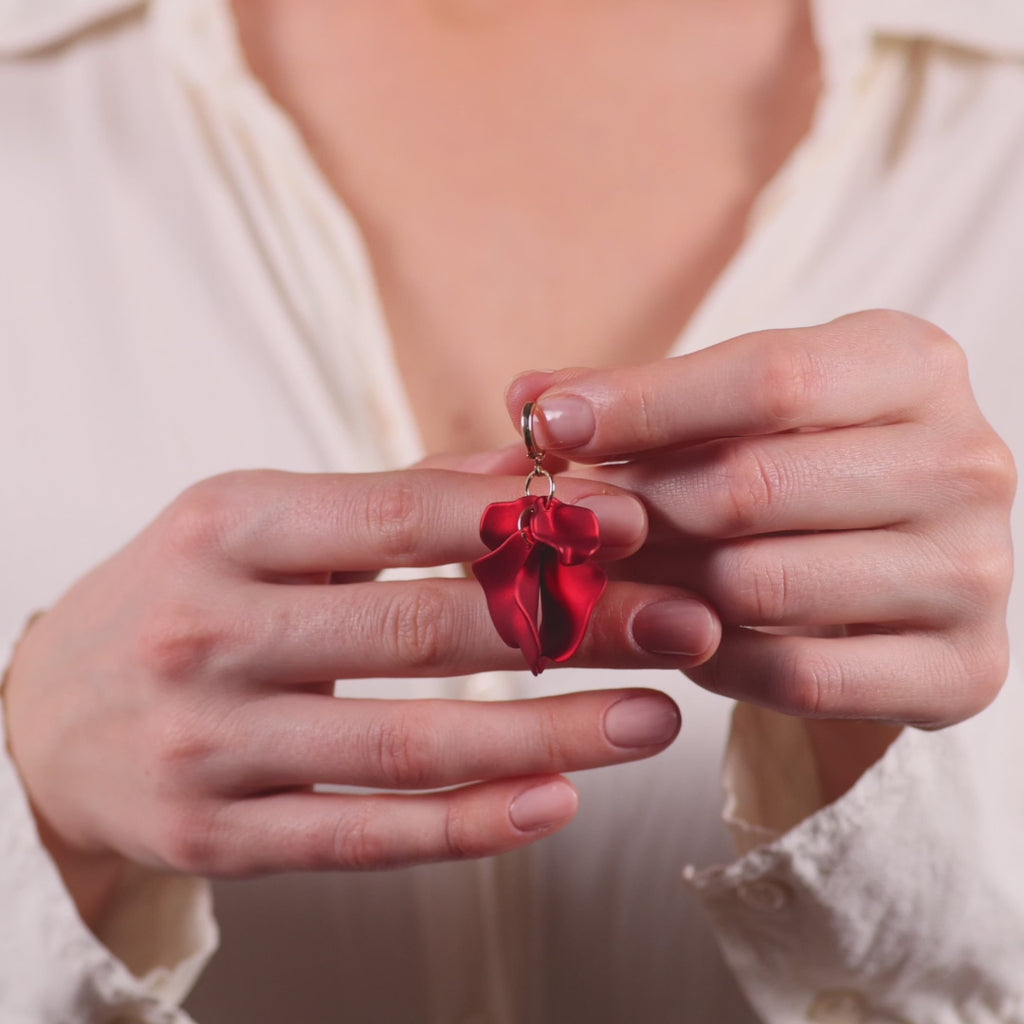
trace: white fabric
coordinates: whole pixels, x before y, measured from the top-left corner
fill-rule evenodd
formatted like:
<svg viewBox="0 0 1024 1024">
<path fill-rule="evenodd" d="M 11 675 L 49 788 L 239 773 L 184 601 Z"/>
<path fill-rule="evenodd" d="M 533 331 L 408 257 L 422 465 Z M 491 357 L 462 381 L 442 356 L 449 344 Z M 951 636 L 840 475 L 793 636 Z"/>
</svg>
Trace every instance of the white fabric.
<svg viewBox="0 0 1024 1024">
<path fill-rule="evenodd" d="M 1011 608 L 1015 666 L 998 704 L 972 721 L 934 735 L 907 731 L 845 798 L 734 860 L 721 811 L 718 765 L 729 734 L 730 704 L 669 674 L 559 672 L 537 681 L 517 675 L 346 686 L 345 692 L 496 698 L 596 685 L 659 684 L 679 699 L 687 719 L 681 739 L 657 760 L 578 777 L 584 808 L 571 828 L 526 852 L 496 860 L 375 875 L 288 877 L 218 887 L 224 945 L 187 1005 L 200 1021 L 661 1022 L 909 1021 L 930 1024 L 1024 1021 L 1024 783 L 1017 765 L 1024 632 L 1019 598 Z M 242 67 L 225 8 L 211 0 L 159 0 L 150 7 L 108 0 L 0 0 L 0 238 L 0 464 L 3 468 L 0 635 L 16 637 L 27 617 L 132 534 L 189 482 L 223 470 L 256 465 L 314 472 L 403 465 L 421 455 L 357 228 L 319 176 L 291 126 Z M 814 129 L 761 199 L 749 236 L 680 338 L 676 351 L 697 349 L 748 329 L 816 323 L 855 309 L 892 305 L 937 321 L 966 347 L 982 409 L 1019 454 L 1023 452 L 1024 304 L 1024 15 L 1013 1 L 820 0 L 816 9 L 828 90 Z M 12 764 L 0 761 L 0 1019 L 13 1021 L 188 1020 L 175 1006 L 216 940 L 202 885 L 137 875 L 101 944 L 81 924 L 38 840 Z M 751 835 L 767 821 L 795 821 L 817 804 L 814 784 L 790 791 L 800 734 L 739 721 L 729 748 L 730 823 Z"/>
</svg>

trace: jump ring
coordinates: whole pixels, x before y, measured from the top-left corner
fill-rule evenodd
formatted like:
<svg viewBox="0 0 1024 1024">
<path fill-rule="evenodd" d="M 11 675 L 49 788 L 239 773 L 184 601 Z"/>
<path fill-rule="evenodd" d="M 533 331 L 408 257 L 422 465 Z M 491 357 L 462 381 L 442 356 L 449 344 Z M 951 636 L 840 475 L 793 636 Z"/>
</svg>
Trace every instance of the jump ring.
<svg viewBox="0 0 1024 1024">
<path fill-rule="evenodd" d="M 554 478 L 551 473 L 544 469 L 536 464 L 527 477 L 525 483 L 525 492 L 526 496 L 531 496 L 530 487 L 533 480 L 541 475 L 547 480 L 549 489 L 545 499 L 546 502 L 550 501 L 555 495 L 556 486 Z"/>
<path fill-rule="evenodd" d="M 526 525 L 532 517 L 535 512 L 535 506 L 527 506 L 521 512 L 517 524 L 517 530 L 526 540 L 531 540 L 526 530 Z"/>
</svg>

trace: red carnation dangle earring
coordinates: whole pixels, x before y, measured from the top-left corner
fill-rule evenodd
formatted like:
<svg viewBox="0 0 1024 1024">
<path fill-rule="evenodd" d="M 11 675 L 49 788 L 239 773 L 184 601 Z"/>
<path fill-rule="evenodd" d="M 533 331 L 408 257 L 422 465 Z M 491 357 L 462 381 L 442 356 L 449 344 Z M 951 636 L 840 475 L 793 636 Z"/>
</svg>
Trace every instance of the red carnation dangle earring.
<svg viewBox="0 0 1024 1024">
<path fill-rule="evenodd" d="M 485 591 L 490 614 L 500 636 L 508 646 L 519 648 L 534 675 L 539 675 L 549 663 L 567 661 L 578 649 L 594 609 L 608 582 L 605 572 L 591 560 L 600 545 L 598 517 L 588 509 L 566 504 L 555 498 L 556 480 L 542 465 L 546 453 L 536 447 L 533 431 L 534 403 L 526 403 L 522 413 L 521 428 L 529 457 L 535 462 L 525 482 L 525 495 L 516 500 L 491 504 L 485 509 L 480 526 L 481 537 L 491 551 L 472 563 L 473 572 Z M 542 477 L 548 485 L 547 495 L 531 495 L 531 484 Z"/>
</svg>

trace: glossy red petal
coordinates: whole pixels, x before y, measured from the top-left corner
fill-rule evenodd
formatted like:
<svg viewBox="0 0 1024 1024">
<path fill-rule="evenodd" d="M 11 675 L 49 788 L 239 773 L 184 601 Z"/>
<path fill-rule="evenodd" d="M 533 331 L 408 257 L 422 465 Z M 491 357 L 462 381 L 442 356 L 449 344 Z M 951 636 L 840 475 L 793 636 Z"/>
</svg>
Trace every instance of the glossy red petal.
<svg viewBox="0 0 1024 1024">
<path fill-rule="evenodd" d="M 546 561 L 541 579 L 541 653 L 554 662 L 563 662 L 575 654 L 581 643 L 593 611 L 607 584 L 607 576 L 602 568 L 591 562 L 566 565 L 552 558 Z"/>
<path fill-rule="evenodd" d="M 588 509 L 567 505 L 555 498 L 527 495 L 517 500 L 492 504 L 484 511 L 479 532 L 492 552 L 473 563 L 473 571 L 484 590 L 493 622 L 506 645 L 519 648 L 534 675 L 538 675 L 549 661 L 563 662 L 577 652 L 591 615 L 608 581 L 603 570 L 588 560 L 599 548 L 599 526 L 596 516 Z"/>
<path fill-rule="evenodd" d="M 590 509 L 566 504 L 557 499 L 541 500 L 530 518 L 530 530 L 534 539 L 551 547 L 557 552 L 560 561 L 568 565 L 582 563 L 595 554 L 600 546 L 599 524 L 596 516 Z"/>
<path fill-rule="evenodd" d="M 536 675 L 539 671 L 540 641 L 537 625 L 542 561 L 542 549 L 525 538 L 517 529 L 497 549 L 475 561 L 472 568 L 485 593 L 490 614 L 500 637 L 508 646 L 520 649 Z"/>
<path fill-rule="evenodd" d="M 520 518 L 529 519 L 533 513 L 524 516 L 525 510 L 535 508 L 543 499 L 538 496 L 525 496 L 514 501 L 491 503 L 484 511 L 480 526 L 480 535 L 486 545 L 492 550 L 501 546 L 508 537 L 519 530 Z"/>
</svg>

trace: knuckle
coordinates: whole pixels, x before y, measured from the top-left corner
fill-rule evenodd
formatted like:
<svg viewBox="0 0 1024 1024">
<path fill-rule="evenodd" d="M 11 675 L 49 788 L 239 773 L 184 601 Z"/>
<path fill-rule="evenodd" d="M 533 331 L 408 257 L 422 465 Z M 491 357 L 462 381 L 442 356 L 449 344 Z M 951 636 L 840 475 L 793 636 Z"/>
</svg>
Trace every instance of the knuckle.
<svg viewBox="0 0 1024 1024">
<path fill-rule="evenodd" d="M 659 404 L 651 401 L 646 387 L 640 380 L 631 382 L 624 407 L 633 410 L 635 418 L 633 428 L 636 433 L 635 446 L 640 448 L 655 447 L 661 443 L 664 429 L 657 412 Z"/>
<path fill-rule="evenodd" d="M 447 637 L 457 635 L 449 626 L 451 620 L 450 601 L 444 586 L 425 581 L 412 586 L 401 587 L 387 604 L 383 613 L 382 633 L 386 643 L 390 645 L 395 660 L 404 670 L 414 673 L 438 672 L 443 669 L 449 644 Z"/>
<path fill-rule="evenodd" d="M 845 711 L 849 692 L 847 672 L 842 661 L 817 648 L 795 645 L 784 662 L 782 678 L 784 682 L 779 702 L 780 711 L 805 718 L 834 717 Z"/>
<path fill-rule="evenodd" d="M 173 869 L 184 874 L 214 876 L 225 873 L 218 856 L 219 847 L 216 824 L 216 817 L 211 808 L 195 803 L 165 811 L 161 817 L 158 827 L 158 847 L 161 858 Z"/>
<path fill-rule="evenodd" d="M 135 638 L 137 660 L 148 676 L 168 682 L 186 682 L 199 676 L 207 670 L 223 640 L 221 631 L 207 611 L 187 602 L 165 602 L 149 612 L 138 627 Z"/>
<path fill-rule="evenodd" d="M 209 760 L 219 745 L 199 715 L 178 709 L 162 707 L 157 722 L 146 731 L 146 750 L 156 778 L 177 789 L 197 768 Z"/>
<path fill-rule="evenodd" d="M 859 334 L 871 340 L 890 355 L 894 365 L 913 369 L 914 380 L 934 389 L 947 387 L 952 383 L 961 383 L 967 379 L 967 358 L 961 346 L 946 332 L 932 322 L 901 310 L 882 308 L 857 312 L 841 319 L 855 323 Z"/>
<path fill-rule="evenodd" d="M 399 788 L 423 789 L 428 787 L 437 774 L 437 766 L 441 751 L 437 732 L 421 713 L 409 708 L 393 711 L 376 723 L 371 732 L 371 755 L 380 772 L 384 785 Z"/>
<path fill-rule="evenodd" d="M 378 814 L 374 810 L 376 800 L 367 800 L 363 805 L 342 816 L 333 826 L 328 846 L 329 865 L 357 870 L 370 870 L 395 866 L 399 863 L 392 844 L 388 842 L 384 832 L 380 826 Z M 322 849 L 310 850 L 311 859 L 322 857 Z"/>
<path fill-rule="evenodd" d="M 443 837 L 445 858 L 451 860 L 464 860 L 479 856 L 482 852 L 473 838 L 474 830 L 462 802 L 458 798 L 448 800 L 444 822 Z"/>
<path fill-rule="evenodd" d="M 429 516 L 423 489 L 415 485 L 412 479 L 396 479 L 390 477 L 372 484 L 369 492 L 361 498 L 365 519 L 365 525 L 370 542 L 385 560 L 393 564 L 402 565 L 413 563 L 420 547 Z M 411 477 L 421 478 L 413 474 L 407 474 Z"/>
<path fill-rule="evenodd" d="M 959 344 L 949 334 L 930 322 L 904 314 L 904 317 L 912 321 L 912 325 L 901 337 L 913 344 L 917 357 L 918 371 L 923 379 L 938 388 L 946 387 L 966 381 L 968 377 L 968 366 L 966 354 Z"/>
<path fill-rule="evenodd" d="M 565 770 L 574 764 L 574 745 L 566 730 L 565 720 L 558 712 L 556 704 L 534 709 L 539 712 L 536 724 L 536 744 L 543 760 L 536 770 L 555 771 Z"/>
<path fill-rule="evenodd" d="M 724 499 L 723 526 L 725 535 L 740 536 L 763 531 L 783 503 L 789 485 L 785 471 L 777 461 L 767 457 L 755 444 L 746 443 L 728 446 L 723 453 L 721 461 L 721 473 Z"/>
<path fill-rule="evenodd" d="M 904 310 L 886 307 L 880 307 L 856 312 L 840 318 L 855 323 L 860 333 L 883 339 L 896 339 L 901 347 L 917 344 L 923 346 L 955 343 L 948 334 L 931 321 Z"/>
<path fill-rule="evenodd" d="M 903 344 L 917 340 L 926 340 L 933 335 L 941 335 L 949 337 L 933 323 L 907 311 L 893 308 L 881 307 L 852 313 L 846 319 L 856 323 L 860 331 L 884 338 L 900 338 Z"/>
<path fill-rule="evenodd" d="M 992 553 L 991 557 L 984 562 L 984 575 L 990 607 L 994 605 L 999 609 L 1001 621 L 1003 620 L 1013 583 L 1015 569 L 1013 548 L 1008 536 Z"/>
<path fill-rule="evenodd" d="M 1001 691 L 1008 677 L 1010 666 L 1010 648 L 1006 628 L 1001 628 L 990 640 L 985 649 L 980 667 L 980 677 L 976 684 L 982 704 L 976 709 L 980 710 L 992 703 Z"/>
<path fill-rule="evenodd" d="M 995 611 L 1003 615 L 1011 588 L 1014 566 L 1011 546 L 1008 541 L 1002 545 L 991 545 L 985 548 L 974 548 L 969 558 L 959 557 L 956 562 L 954 585 L 956 593 L 971 607 L 985 617 L 991 617 Z"/>
<path fill-rule="evenodd" d="M 958 481 L 966 491 L 973 504 L 982 501 L 1008 509 L 1012 503 L 1017 490 L 1017 472 L 1013 456 L 1007 445 L 991 429 L 985 429 L 970 440 L 964 440 L 958 447 L 959 457 L 952 467 Z"/>
<path fill-rule="evenodd" d="M 1014 575 L 1014 561 L 1012 543 L 1008 531 L 988 528 L 984 534 L 946 536 L 932 539 L 923 553 L 929 566 L 927 580 L 931 592 L 942 597 L 950 622 L 959 620 L 976 623 L 1003 619 Z"/>
<path fill-rule="evenodd" d="M 191 486 L 172 502 L 163 515 L 163 539 L 173 552 L 189 558 L 223 550 L 226 533 L 239 523 L 242 513 L 237 497 L 238 486 L 251 475 L 244 472 L 233 472 L 209 478 Z"/>
<path fill-rule="evenodd" d="M 734 575 L 736 591 L 734 612 L 747 625 L 778 624 L 786 619 L 794 587 L 791 569 L 784 560 L 766 555 L 757 544 L 743 546 L 736 556 L 736 570 Z"/>
<path fill-rule="evenodd" d="M 954 716 L 946 724 L 952 724 L 977 714 L 993 702 L 1001 691 L 1008 676 L 1010 661 L 1008 633 L 1001 622 L 998 627 L 991 628 L 972 638 L 972 642 L 960 644 L 958 674 L 960 699 Z"/>
<path fill-rule="evenodd" d="M 783 431 L 806 416 L 808 409 L 816 407 L 828 390 L 828 372 L 812 346 L 798 340 L 780 338 L 763 351 L 758 369 L 769 425 Z"/>
<path fill-rule="evenodd" d="M 947 388 L 951 383 L 960 383 L 967 379 L 967 360 L 962 348 L 949 334 L 932 322 L 905 311 L 890 309 L 876 309 L 854 315 L 862 321 L 863 330 L 873 336 L 893 358 L 894 364 L 913 369 L 915 382 L 921 382 L 930 390 Z"/>
</svg>

